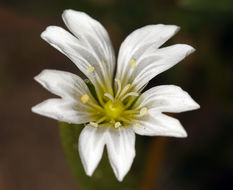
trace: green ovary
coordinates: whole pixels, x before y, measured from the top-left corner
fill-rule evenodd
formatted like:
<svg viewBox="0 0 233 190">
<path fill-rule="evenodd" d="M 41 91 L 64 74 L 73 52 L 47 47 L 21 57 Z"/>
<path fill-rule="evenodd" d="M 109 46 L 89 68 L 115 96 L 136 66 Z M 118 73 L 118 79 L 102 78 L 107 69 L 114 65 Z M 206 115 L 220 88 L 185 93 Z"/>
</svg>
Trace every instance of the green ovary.
<svg viewBox="0 0 233 190">
<path fill-rule="evenodd" d="M 109 119 L 110 120 L 117 120 L 120 116 L 124 109 L 124 105 L 120 102 L 115 102 L 113 103 L 112 101 L 108 101 L 104 106 L 104 110 L 106 115 Z"/>
</svg>

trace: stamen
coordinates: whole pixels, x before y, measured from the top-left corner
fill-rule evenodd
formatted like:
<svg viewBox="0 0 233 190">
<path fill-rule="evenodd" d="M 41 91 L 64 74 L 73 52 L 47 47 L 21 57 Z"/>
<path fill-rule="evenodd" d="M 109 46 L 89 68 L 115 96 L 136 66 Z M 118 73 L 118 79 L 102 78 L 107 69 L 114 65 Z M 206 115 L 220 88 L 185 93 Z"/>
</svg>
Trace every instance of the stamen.
<svg viewBox="0 0 233 190">
<path fill-rule="evenodd" d="M 103 60 L 101 61 L 102 65 L 106 65 L 105 61 Z"/>
<path fill-rule="evenodd" d="M 128 93 L 124 96 L 123 97 L 121 100 L 122 101 L 126 99 L 127 97 L 132 96 L 139 96 L 139 94 L 135 92 L 132 92 Z"/>
<path fill-rule="evenodd" d="M 84 94 L 83 96 L 82 94 L 81 101 L 81 102 L 85 104 L 86 103 L 88 102 L 89 98 L 90 97 L 86 94 Z"/>
<path fill-rule="evenodd" d="M 116 98 L 118 96 L 121 90 L 121 85 L 120 80 L 116 78 L 115 80 L 117 83 L 117 89 Z"/>
<path fill-rule="evenodd" d="M 136 65 L 136 60 L 135 59 L 131 59 L 130 62 L 131 69 L 132 67 L 133 69 Z"/>
<path fill-rule="evenodd" d="M 116 122 L 114 126 L 115 128 L 119 128 L 121 125 L 121 123 L 120 122 Z"/>
<path fill-rule="evenodd" d="M 127 92 L 131 85 L 132 84 L 127 84 L 123 89 L 119 96 L 119 98 Z"/>
<path fill-rule="evenodd" d="M 108 97 L 113 103 L 114 101 L 114 99 L 112 95 L 108 93 L 104 93 L 104 96 Z"/>
<path fill-rule="evenodd" d="M 120 120 L 126 123 L 130 123 L 130 120 L 125 118 L 121 116 L 120 115 L 119 120 Z"/>
<path fill-rule="evenodd" d="M 126 109 L 131 106 L 131 105 L 134 101 L 136 99 L 130 99 L 126 105 L 125 106 Z"/>
<path fill-rule="evenodd" d="M 147 109 L 148 108 L 144 107 L 140 110 L 140 115 L 142 116 L 146 114 L 147 113 Z"/>
<path fill-rule="evenodd" d="M 98 124 L 94 122 L 90 122 L 90 125 L 96 128 L 98 127 Z"/>
<path fill-rule="evenodd" d="M 84 82 L 87 84 L 91 83 L 89 79 L 84 79 Z"/>
<path fill-rule="evenodd" d="M 140 122 L 136 122 L 135 125 L 136 126 L 140 126 L 142 124 Z"/>
<path fill-rule="evenodd" d="M 123 111 L 124 116 L 126 114 L 138 114 L 138 111 L 136 110 L 127 110 Z"/>
<path fill-rule="evenodd" d="M 87 71 L 88 73 L 92 73 L 95 69 L 93 66 L 89 66 L 91 67 L 88 67 Z"/>
<path fill-rule="evenodd" d="M 98 124 L 106 120 L 108 118 L 105 116 L 101 117 L 96 123 Z"/>
</svg>

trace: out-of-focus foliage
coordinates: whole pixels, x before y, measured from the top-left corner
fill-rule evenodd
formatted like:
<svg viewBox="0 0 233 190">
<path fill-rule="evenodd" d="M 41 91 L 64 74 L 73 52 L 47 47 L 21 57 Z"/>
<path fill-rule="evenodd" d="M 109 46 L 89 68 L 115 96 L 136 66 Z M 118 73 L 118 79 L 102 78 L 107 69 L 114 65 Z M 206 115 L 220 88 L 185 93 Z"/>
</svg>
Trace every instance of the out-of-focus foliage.
<svg viewBox="0 0 233 190">
<path fill-rule="evenodd" d="M 233 5 L 232 0 L 210 0 L 212 1 L 206 0 L 179 0 L 178 2 L 180 5 L 193 10 L 199 10 L 207 12 L 219 12 L 217 11 L 225 12 L 229 12 L 233 11 Z"/>
</svg>

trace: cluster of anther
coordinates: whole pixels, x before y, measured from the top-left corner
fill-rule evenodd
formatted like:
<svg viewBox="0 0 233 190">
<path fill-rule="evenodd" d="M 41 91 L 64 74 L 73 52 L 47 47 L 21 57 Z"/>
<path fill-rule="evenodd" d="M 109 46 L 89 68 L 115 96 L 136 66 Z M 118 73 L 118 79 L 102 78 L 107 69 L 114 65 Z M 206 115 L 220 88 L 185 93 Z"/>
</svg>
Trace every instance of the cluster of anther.
<svg viewBox="0 0 233 190">
<path fill-rule="evenodd" d="M 116 85 L 116 91 L 114 95 L 112 95 L 109 93 L 104 93 L 103 96 L 106 101 L 104 102 L 100 105 L 95 105 L 98 111 L 97 110 L 94 114 L 97 119 L 90 122 L 90 125 L 94 127 L 105 126 L 109 127 L 110 126 L 117 128 L 132 125 L 140 125 L 139 122 L 134 122 L 138 120 L 147 113 L 147 108 L 145 107 L 142 108 L 138 110 L 139 109 L 132 109 L 132 104 L 135 100 L 135 96 L 136 97 L 140 95 L 136 92 L 134 92 L 133 93 L 131 84 L 127 84 L 122 89 L 121 82 L 119 79 L 115 79 Z M 89 104 L 90 97 L 86 94 L 81 95 L 81 102 L 84 104 Z M 136 62 L 133 58 L 129 63 L 131 68 L 133 68 L 136 66 Z M 87 70 L 88 74 L 94 72 L 95 68 L 91 65 Z"/>
</svg>

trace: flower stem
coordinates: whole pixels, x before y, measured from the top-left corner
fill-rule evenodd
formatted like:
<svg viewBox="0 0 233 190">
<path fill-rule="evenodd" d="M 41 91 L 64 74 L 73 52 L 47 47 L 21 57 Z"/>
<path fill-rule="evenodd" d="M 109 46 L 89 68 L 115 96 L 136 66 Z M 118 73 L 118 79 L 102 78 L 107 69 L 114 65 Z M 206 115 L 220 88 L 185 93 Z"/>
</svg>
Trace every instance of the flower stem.
<svg viewBox="0 0 233 190">
<path fill-rule="evenodd" d="M 154 137 L 150 145 L 148 155 L 144 173 L 141 185 L 139 189 L 142 190 L 149 190 L 154 189 L 156 188 L 156 184 L 158 181 L 159 176 L 159 172 L 162 167 L 162 163 L 165 153 L 165 149 L 167 141 L 166 138 L 162 137 Z"/>
</svg>

